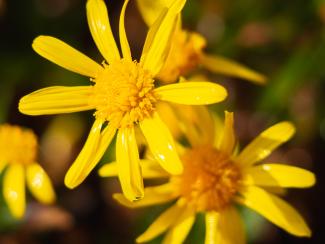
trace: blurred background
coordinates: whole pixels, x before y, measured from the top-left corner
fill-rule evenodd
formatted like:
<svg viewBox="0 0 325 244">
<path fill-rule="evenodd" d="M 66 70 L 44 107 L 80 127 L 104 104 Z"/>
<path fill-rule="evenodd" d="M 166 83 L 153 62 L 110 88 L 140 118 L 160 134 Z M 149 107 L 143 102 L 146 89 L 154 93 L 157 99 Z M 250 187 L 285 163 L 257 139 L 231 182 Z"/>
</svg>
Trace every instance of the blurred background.
<svg viewBox="0 0 325 244">
<path fill-rule="evenodd" d="M 270 125 L 282 120 L 291 120 L 297 125 L 297 132 L 294 138 L 271 156 L 273 161 L 293 164 L 313 171 L 317 176 L 317 185 L 310 189 L 289 191 L 284 198 L 300 211 L 313 230 L 313 237 L 300 239 L 289 235 L 249 210 L 243 210 L 248 233 L 249 243 L 320 243 L 325 236 L 323 229 L 325 182 L 324 158 L 325 142 L 325 111 L 324 107 L 325 87 L 325 0 L 297 0 L 293 1 L 271 0 L 188 0 L 183 15 L 184 26 L 188 29 L 197 31 L 207 38 L 208 44 L 206 51 L 212 54 L 219 54 L 237 61 L 265 74 L 269 79 L 267 86 L 258 86 L 243 80 L 214 75 L 206 72 L 210 79 L 222 83 L 229 91 L 230 96 L 226 102 L 210 107 L 220 113 L 225 109 L 235 112 L 236 126 L 240 142 L 245 145 L 260 132 Z M 27 194 L 28 206 L 24 220 L 12 219 L 0 193 L 0 243 L 133 243 L 136 236 L 143 232 L 166 206 L 149 208 L 134 211 L 118 206 L 111 198 L 111 193 L 121 191 L 116 179 L 100 179 L 95 170 L 76 190 L 68 190 L 63 184 L 64 174 L 81 149 L 93 121 L 92 112 L 85 112 L 66 115 L 30 117 L 20 114 L 17 109 L 18 98 L 37 89 L 54 85 L 88 85 L 89 79 L 63 69 L 38 56 L 31 48 L 32 40 L 40 34 L 54 36 L 68 43 L 97 61 L 102 61 L 88 30 L 84 0 L 0 0 L 0 123 L 10 123 L 32 128 L 40 138 L 39 160 L 55 184 L 58 200 L 55 206 L 42 206 Z M 134 57 L 139 57 L 147 29 L 136 8 L 136 3 L 132 0 L 127 10 L 126 21 L 127 31 Z M 107 1 L 113 30 L 116 35 L 122 0 Z M 201 215 L 186 243 L 202 243 L 204 235 L 203 219 Z M 114 144 L 112 144 L 101 163 L 106 163 L 114 160 Z M 157 239 L 151 243 L 160 243 Z"/>
</svg>

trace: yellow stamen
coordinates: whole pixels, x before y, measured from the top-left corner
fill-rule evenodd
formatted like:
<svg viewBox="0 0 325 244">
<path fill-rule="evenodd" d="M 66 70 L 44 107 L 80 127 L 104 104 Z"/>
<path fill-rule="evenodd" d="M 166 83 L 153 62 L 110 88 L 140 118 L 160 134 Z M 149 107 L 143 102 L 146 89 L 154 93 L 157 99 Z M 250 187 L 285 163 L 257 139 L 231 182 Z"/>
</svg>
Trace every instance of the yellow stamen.
<svg viewBox="0 0 325 244">
<path fill-rule="evenodd" d="M 196 147 L 188 151 L 183 155 L 182 159 L 184 166 L 184 170 L 182 175 L 173 177 L 172 180 L 177 186 L 180 195 L 195 206 L 198 211 L 212 211 L 210 210 L 220 211 L 230 204 L 233 196 L 238 191 L 239 183 L 241 176 L 239 169 L 230 159 L 227 155 L 210 146 L 199 146 L 201 147 Z"/>
<path fill-rule="evenodd" d="M 24 129 L 18 126 L 13 126 L 5 124 L 0 126 L 0 160 L 7 163 L 14 164 L 29 164 L 34 163 L 36 158 L 38 145 L 36 136 L 32 131 L 28 129 Z"/>
<path fill-rule="evenodd" d="M 206 46 L 206 42 L 204 38 L 200 35 L 196 33 L 192 33 L 185 31 L 178 30 L 174 35 L 171 48 L 165 64 L 164 66 L 158 75 L 158 77 L 162 82 L 168 83 L 175 82 L 179 76 L 183 76 L 189 73 L 198 66 L 202 53 L 203 48 Z"/>
<path fill-rule="evenodd" d="M 130 61 L 125 59 L 121 59 L 113 62 L 108 65 L 104 64 L 104 71 L 94 79 L 95 84 L 93 88 L 93 93 L 91 103 L 96 107 L 95 118 L 108 121 L 120 122 L 117 127 L 126 127 L 138 122 L 151 115 L 155 108 L 154 104 L 157 100 L 153 90 L 154 88 L 154 80 L 149 71 L 145 70 L 135 61 Z"/>
</svg>

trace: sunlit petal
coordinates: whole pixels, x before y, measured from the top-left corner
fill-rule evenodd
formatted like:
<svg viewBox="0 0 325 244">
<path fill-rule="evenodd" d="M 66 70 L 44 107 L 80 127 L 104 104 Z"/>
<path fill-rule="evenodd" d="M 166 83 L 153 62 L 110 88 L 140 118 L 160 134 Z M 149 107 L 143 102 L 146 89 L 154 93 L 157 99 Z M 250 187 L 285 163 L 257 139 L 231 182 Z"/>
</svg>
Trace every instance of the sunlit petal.
<svg viewBox="0 0 325 244">
<path fill-rule="evenodd" d="M 218 231 L 219 218 L 220 216 L 218 212 L 212 211 L 210 211 L 205 214 L 205 225 L 206 229 L 205 238 L 205 244 L 216 244 L 220 243 L 218 241 L 220 237 L 220 233 Z"/>
<path fill-rule="evenodd" d="M 101 65 L 98 64 L 88 57 L 60 40 L 53 37 L 47 36 L 38 36 L 33 42 L 32 47 L 38 54 L 52 62 L 68 70 L 90 77 L 95 78 L 99 72 L 103 69 Z"/>
<path fill-rule="evenodd" d="M 23 217 L 25 210 L 25 181 L 24 170 L 23 165 L 19 164 L 13 164 L 8 167 L 4 176 L 3 183 L 3 192 L 4 198 L 10 210 L 10 211 L 14 217 L 19 218 Z"/>
<path fill-rule="evenodd" d="M 55 194 L 50 180 L 47 174 L 46 173 L 39 164 L 35 163 L 28 165 L 26 169 L 26 178 L 28 187 L 32 194 L 41 202 L 47 204 L 53 203 L 55 200 Z"/>
<path fill-rule="evenodd" d="M 78 86 L 70 87 L 57 86 L 53 87 L 50 87 L 38 90 L 27 95 L 20 99 L 19 104 L 19 111 L 25 114 L 30 115 L 41 115 L 56 114 L 77 112 L 82 111 L 94 109 L 95 108 L 88 103 L 92 91 L 91 86 Z"/>
<path fill-rule="evenodd" d="M 284 201 L 276 196 L 272 194 L 268 193 L 260 188 L 252 186 L 241 192 L 243 197 L 237 197 L 236 200 L 240 203 L 254 210 L 263 216 L 276 225 L 290 233 L 297 236 L 304 236 L 308 237 L 311 236 L 311 231 L 301 216 L 297 211 Z"/>
<path fill-rule="evenodd" d="M 133 201 L 138 200 L 142 198 L 144 193 L 142 176 L 140 167 L 139 156 L 136 140 L 135 141 L 134 127 L 128 127 L 124 128 L 120 128 L 118 131 L 116 145 L 116 159 L 118 167 L 118 174 L 122 189 L 125 196 L 128 200 Z"/>
<path fill-rule="evenodd" d="M 202 65 L 209 70 L 218 74 L 224 74 L 224 75 L 236 77 L 249 80 L 257 84 L 265 84 L 267 80 L 265 76 L 242 65 L 234 61 L 227 59 L 223 57 L 210 55 L 206 54 L 202 56 L 201 61 Z"/>
<path fill-rule="evenodd" d="M 227 112 L 226 110 L 225 115 L 225 119 L 222 138 L 218 147 L 218 149 L 225 153 L 229 155 L 231 155 L 235 146 L 236 142 L 236 140 L 234 128 L 234 118 L 233 113 Z"/>
<path fill-rule="evenodd" d="M 183 166 L 177 154 L 175 146 L 174 141 L 166 125 L 162 122 L 157 113 L 154 113 L 151 118 L 147 118 L 140 122 L 140 126 L 143 133 L 148 143 L 149 147 L 155 158 L 165 170 L 172 174 L 182 174 Z"/>
<path fill-rule="evenodd" d="M 247 146 L 243 150 L 238 156 L 235 160 L 239 164 L 244 166 L 248 166 L 257 162 L 265 158 L 275 149 L 282 144 L 290 139 L 293 135 L 295 131 L 295 128 L 293 124 L 289 122 L 283 122 L 276 124 L 264 131 Z"/>
<path fill-rule="evenodd" d="M 109 63 L 115 60 L 120 59 L 120 55 L 110 26 L 108 14 L 106 6 L 104 0 L 88 0 L 86 7 L 87 11 L 87 16 L 89 28 L 93 38 L 99 50 L 103 56 Z"/>
<path fill-rule="evenodd" d="M 140 62 L 142 63 L 144 68 L 151 71 L 152 74 L 155 75 L 159 72 L 163 65 L 168 54 L 170 45 L 171 38 L 177 22 L 179 13 L 182 9 L 186 1 L 184 0 L 175 0 L 171 6 L 167 8 L 162 9 L 160 15 L 157 15 L 157 19 L 150 28 L 148 32 L 144 47 L 142 53 Z"/>
<path fill-rule="evenodd" d="M 245 244 L 246 242 L 246 238 L 244 226 L 243 222 L 238 212 L 235 208 L 230 206 L 222 211 L 220 214 L 220 219 L 218 227 L 218 231 L 220 234 L 220 238 L 218 243 L 231 244 L 235 243 L 238 244 Z"/>
<path fill-rule="evenodd" d="M 127 38 L 125 28 L 125 22 L 124 24 L 125 14 L 126 8 L 129 1 L 130 0 L 125 0 L 121 11 L 119 25 L 119 30 L 120 40 L 123 57 L 124 58 L 128 60 L 132 60 L 130 48 Z"/>
<path fill-rule="evenodd" d="M 72 189 L 78 186 L 88 175 L 92 169 L 96 166 L 97 162 L 93 162 L 92 160 L 95 156 L 97 152 L 100 140 L 101 130 L 103 123 L 101 120 L 96 120 L 93 125 L 90 132 L 86 142 L 83 148 L 79 154 L 77 158 L 67 172 L 64 180 L 65 184 L 68 188 Z"/>
<path fill-rule="evenodd" d="M 178 217 L 183 213 L 185 209 L 177 204 L 175 204 L 160 215 L 148 228 L 145 232 L 136 239 L 136 242 L 140 243 L 149 241 L 166 231 L 166 230 L 176 222 Z"/>
<path fill-rule="evenodd" d="M 253 185 L 281 187 L 294 187 L 301 188 L 310 187 L 314 185 L 316 180 L 315 175 L 311 172 L 307 170 L 300 168 L 292 166 L 277 164 L 263 164 L 257 166 L 248 168 L 245 172 L 245 176 L 244 181 L 245 184 Z"/>
<path fill-rule="evenodd" d="M 184 243 L 184 242 L 194 223 L 195 217 L 195 211 L 191 207 L 187 206 L 185 210 L 182 213 L 177 219 L 177 221 L 173 224 L 172 228 L 168 231 L 163 241 L 163 244 L 173 244 Z"/>
<path fill-rule="evenodd" d="M 159 96 L 160 100 L 176 103 L 188 105 L 206 105 L 220 102 L 224 100 L 227 96 L 227 92 L 225 88 L 217 84 L 211 82 L 207 82 L 201 81 L 203 82 L 184 82 L 162 86 L 154 90 Z"/>
<path fill-rule="evenodd" d="M 115 194 L 113 195 L 114 199 L 118 201 L 121 204 L 129 208 L 133 208 L 146 207 L 148 206 L 160 204 L 168 202 L 176 198 L 178 196 L 174 194 L 174 186 L 169 183 L 167 183 L 162 185 L 151 187 L 147 187 L 144 189 L 144 193 L 145 197 L 142 200 L 134 202 L 129 201 L 123 194 Z"/>
</svg>

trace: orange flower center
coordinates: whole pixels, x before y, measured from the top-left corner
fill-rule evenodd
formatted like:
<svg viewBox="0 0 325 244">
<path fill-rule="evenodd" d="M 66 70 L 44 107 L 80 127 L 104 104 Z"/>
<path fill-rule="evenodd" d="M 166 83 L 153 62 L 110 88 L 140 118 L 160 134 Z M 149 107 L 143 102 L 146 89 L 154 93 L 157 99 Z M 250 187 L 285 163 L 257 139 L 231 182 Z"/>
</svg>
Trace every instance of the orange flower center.
<svg viewBox="0 0 325 244">
<path fill-rule="evenodd" d="M 196 33 L 192 33 L 184 31 L 176 31 L 173 37 L 170 51 L 164 66 L 158 75 L 158 78 L 162 81 L 166 83 L 170 83 L 174 82 L 181 76 L 187 75 L 189 73 L 198 66 L 202 53 L 203 48 L 206 46 L 206 42 L 204 38 L 200 35 Z"/>
<path fill-rule="evenodd" d="M 38 145 L 36 135 L 32 131 L 28 129 L 24 129 L 18 126 L 13 126 L 5 124 L 0 126 L 0 161 L 5 163 L 16 164 L 14 163 L 22 164 L 26 164 L 35 163 L 37 153 L 37 149 Z"/>
<path fill-rule="evenodd" d="M 90 102 L 95 106 L 97 111 L 95 113 L 96 118 L 104 120 L 118 123 L 118 127 L 123 127 L 130 126 L 138 122 L 151 115 L 155 108 L 156 97 L 154 93 L 154 80 L 150 73 L 142 68 L 136 61 L 129 61 L 124 59 L 120 59 L 108 65 L 104 64 L 104 71 L 94 80 L 95 84 L 93 88 L 93 95 Z"/>
<path fill-rule="evenodd" d="M 241 175 L 238 167 L 230 160 L 229 156 L 210 146 L 199 146 L 188 151 L 183 155 L 182 160 L 184 164 L 184 171 L 182 175 L 173 178 L 178 187 L 179 194 L 189 202 L 194 204 L 198 211 L 208 211 L 213 210 L 218 211 L 229 205 L 234 195 L 237 191 L 239 186 L 239 182 Z"/>
</svg>

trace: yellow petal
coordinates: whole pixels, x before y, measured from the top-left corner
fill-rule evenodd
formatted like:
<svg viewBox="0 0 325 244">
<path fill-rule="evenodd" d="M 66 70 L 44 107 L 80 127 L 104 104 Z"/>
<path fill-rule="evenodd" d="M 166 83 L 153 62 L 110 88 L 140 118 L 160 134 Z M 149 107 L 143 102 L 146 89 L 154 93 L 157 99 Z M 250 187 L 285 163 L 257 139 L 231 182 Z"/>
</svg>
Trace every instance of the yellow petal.
<svg viewBox="0 0 325 244">
<path fill-rule="evenodd" d="M 181 215 L 184 210 L 184 207 L 179 206 L 178 204 L 174 204 L 174 205 L 161 214 L 148 228 L 144 233 L 139 236 L 136 240 L 137 243 L 147 242 L 147 241 L 151 240 L 164 232 L 171 226 L 176 222 L 177 218 Z"/>
<path fill-rule="evenodd" d="M 145 137 L 148 142 L 149 147 L 155 158 L 166 171 L 172 174 L 181 174 L 183 170 L 183 166 L 177 154 L 175 146 L 174 141 L 166 125 L 162 122 L 157 113 L 154 113 L 151 118 L 147 118 L 140 122 L 140 126 L 143 133 Z"/>
<path fill-rule="evenodd" d="M 125 0 L 121 11 L 119 25 L 119 33 L 121 46 L 123 57 L 124 58 L 128 60 L 132 60 L 130 48 L 127 38 L 125 28 L 125 22 L 124 24 L 125 14 L 126 8 L 129 1 L 130 0 Z"/>
<path fill-rule="evenodd" d="M 170 0 L 153 0 L 155 1 L 149 0 L 137 0 L 138 8 L 140 11 L 141 15 L 148 26 L 151 26 L 155 21 L 163 9 L 169 6 L 170 6 L 170 2 L 173 2 Z"/>
<path fill-rule="evenodd" d="M 102 66 L 95 62 L 91 59 L 70 46 L 62 41 L 53 37 L 47 36 L 38 36 L 33 42 L 32 47 L 38 54 L 52 62 L 68 70 L 90 77 L 95 78 L 98 73 L 102 71 Z"/>
<path fill-rule="evenodd" d="M 222 138 L 218 147 L 221 151 L 229 155 L 231 155 L 235 146 L 236 142 L 236 140 L 234 128 L 234 120 L 232 111 L 231 113 L 225 111 L 225 120 L 224 125 L 223 134 Z"/>
<path fill-rule="evenodd" d="M 218 243 L 229 244 L 234 244 L 232 243 L 241 244 L 245 244 L 246 242 L 245 230 L 244 227 L 243 222 L 238 212 L 234 207 L 230 206 L 222 211 L 220 214 L 220 219 L 218 227 L 220 235 L 220 238 Z"/>
<path fill-rule="evenodd" d="M 244 182 L 246 184 L 253 185 L 283 187 L 294 187 L 301 188 L 310 187 L 315 184 L 315 175 L 311 172 L 307 170 L 300 168 L 286 165 L 276 164 L 264 164 L 249 168 L 245 171 L 245 175 Z"/>
<path fill-rule="evenodd" d="M 53 203 L 55 200 L 55 194 L 50 180 L 47 174 L 46 173 L 39 164 L 35 163 L 28 165 L 26 171 L 26 178 L 28 187 L 32 194 L 41 202 L 47 204 Z"/>
<path fill-rule="evenodd" d="M 148 206 L 160 204 L 168 202 L 176 198 L 178 196 L 174 194 L 174 186 L 169 183 L 167 183 L 162 185 L 151 187 L 147 187 L 144 189 L 144 193 L 145 197 L 142 200 L 134 202 L 129 201 L 123 194 L 115 194 L 113 195 L 114 199 L 124 206 L 131 208 L 147 207 Z"/>
<path fill-rule="evenodd" d="M 2 171 L 6 166 L 8 164 L 4 161 L 1 161 L 0 159 L 0 175 Z"/>
<path fill-rule="evenodd" d="M 87 18 L 90 31 L 95 42 L 99 50 L 107 62 L 111 63 L 112 61 L 120 59 L 120 55 L 110 26 L 108 14 L 107 9 L 103 0 L 88 0 L 86 7 L 87 11 Z"/>
<path fill-rule="evenodd" d="M 140 164 L 143 177 L 143 178 L 147 179 L 162 178 L 170 176 L 161 168 L 157 162 L 154 162 L 150 160 L 140 160 Z M 103 165 L 99 170 L 99 175 L 103 177 L 113 177 L 118 175 L 118 167 L 117 162 L 114 162 Z"/>
<path fill-rule="evenodd" d="M 97 152 L 101 134 L 101 130 L 103 123 L 101 120 L 96 120 L 93 125 L 90 132 L 86 142 L 83 148 L 74 162 L 67 172 L 64 180 L 65 184 L 68 188 L 72 189 L 76 187 L 87 177 L 91 170 L 95 167 L 98 162 L 93 162 L 92 158 L 94 158 Z"/>
<path fill-rule="evenodd" d="M 144 194 L 143 185 L 143 181 L 140 166 L 139 159 L 139 155 L 134 131 L 134 127 L 128 127 L 124 128 L 120 128 L 118 131 L 116 145 L 116 159 L 118 167 L 118 174 L 122 189 L 123 192 L 126 198 L 131 201 L 142 199 Z"/>
<path fill-rule="evenodd" d="M 241 192 L 243 197 L 237 197 L 236 200 L 240 203 L 252 209 L 260 214 L 276 225 L 285 230 L 293 235 L 300 236 L 311 237 L 311 231 L 301 216 L 297 211 L 284 201 L 276 196 L 266 192 L 260 188 L 252 186 Z"/>
<path fill-rule="evenodd" d="M 165 101 L 182 104 L 189 105 L 206 105 L 220 102 L 224 100 L 227 96 L 227 92 L 225 88 L 217 84 L 210 82 L 200 82 L 185 82 L 173 84 L 165 85 L 154 90 L 159 95 L 159 99 Z"/>
<path fill-rule="evenodd" d="M 25 114 L 30 115 L 45 115 L 52 114 L 69 113 L 82 111 L 94 109 L 94 107 L 90 105 L 88 101 L 91 95 L 92 90 L 90 86 L 84 86 L 66 87 L 57 86 L 53 87 L 50 87 L 38 90 L 27 95 L 22 98 L 19 102 L 19 111 Z"/>
<path fill-rule="evenodd" d="M 209 211 L 211 212 L 207 212 L 205 216 L 205 225 L 206 229 L 205 238 L 205 244 L 217 244 L 221 242 L 217 242 L 220 240 L 220 233 L 218 233 L 218 227 L 219 217 L 220 217 L 219 213 L 214 211 Z"/>
<path fill-rule="evenodd" d="M 165 244 L 177 244 L 184 243 L 185 240 L 193 225 L 195 218 L 195 212 L 192 207 L 187 206 L 185 210 L 182 213 L 177 219 L 177 220 L 173 225 L 173 226 L 167 233 L 162 243 Z"/>
<path fill-rule="evenodd" d="M 169 51 L 171 38 L 176 25 L 178 19 L 178 15 L 182 9 L 186 1 L 184 0 L 175 0 L 171 6 L 162 10 L 160 14 L 154 23 L 150 28 L 147 35 L 140 61 L 143 65 L 144 69 L 151 71 L 151 74 L 154 76 L 159 72 L 163 65 L 167 56 Z"/>
<path fill-rule="evenodd" d="M 25 181 L 24 170 L 23 165 L 17 164 L 13 164 L 8 167 L 4 176 L 3 185 L 3 190 L 4 198 L 10 210 L 10 211 L 14 217 L 19 218 L 23 217 L 25 210 Z"/>
<path fill-rule="evenodd" d="M 218 56 L 214 56 L 206 54 L 202 56 L 201 61 L 202 65 L 209 70 L 218 74 L 228 75 L 231 76 L 246 79 L 257 84 L 261 85 L 265 84 L 267 80 L 265 76 L 242 65 L 238 63 L 223 57 Z"/>
<path fill-rule="evenodd" d="M 271 127 L 264 131 L 247 146 L 243 150 L 238 156 L 235 161 L 241 165 L 248 166 L 253 164 L 265 158 L 275 149 L 282 144 L 290 139 L 293 135 L 295 131 L 295 128 L 293 124 L 289 122 L 281 122 Z"/>
</svg>

